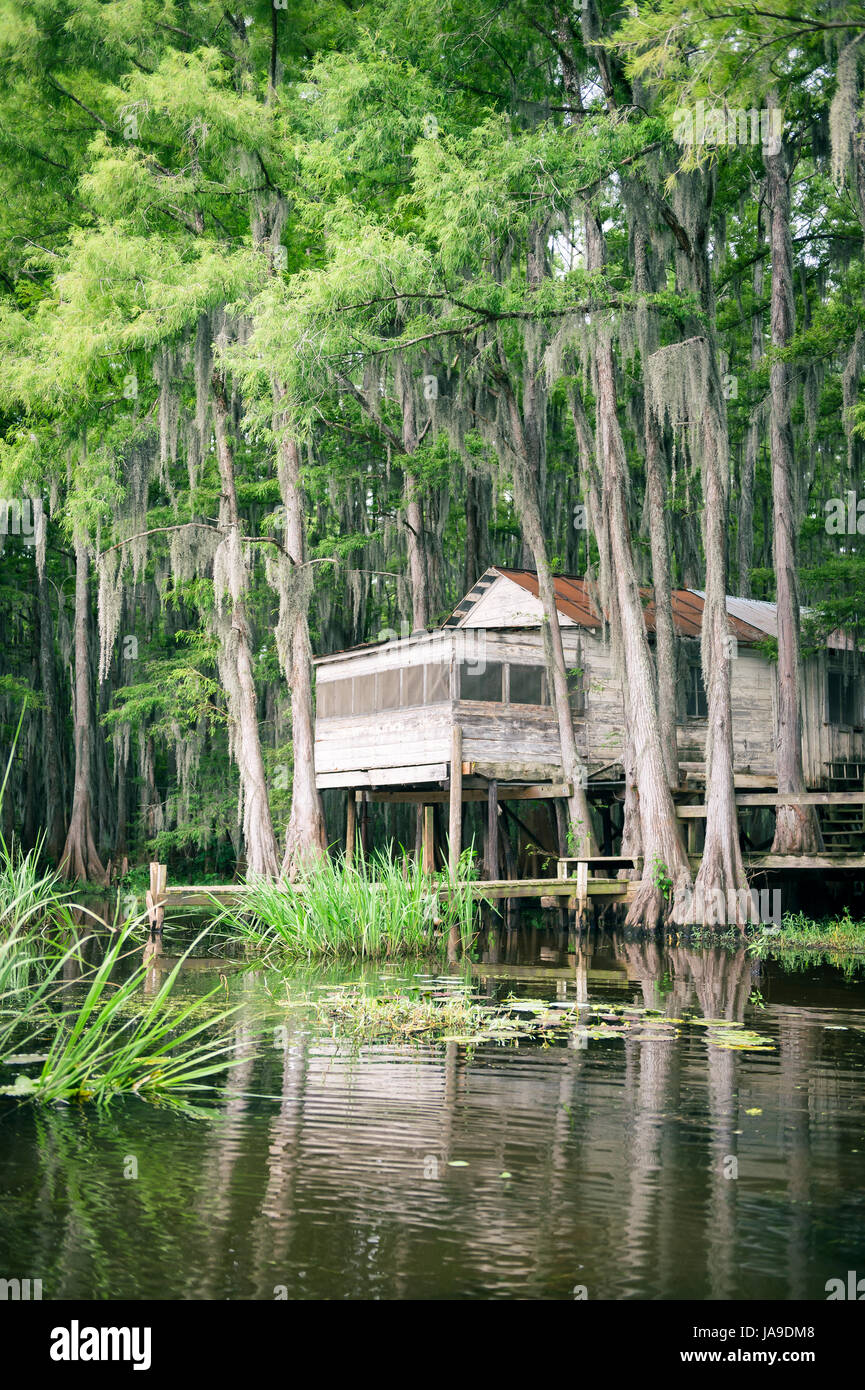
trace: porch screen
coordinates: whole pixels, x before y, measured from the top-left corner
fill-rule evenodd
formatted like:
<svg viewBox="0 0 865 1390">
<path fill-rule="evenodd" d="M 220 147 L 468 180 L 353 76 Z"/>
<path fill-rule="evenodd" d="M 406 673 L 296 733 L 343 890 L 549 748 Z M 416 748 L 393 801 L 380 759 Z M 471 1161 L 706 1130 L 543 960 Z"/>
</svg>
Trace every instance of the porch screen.
<svg viewBox="0 0 865 1390">
<path fill-rule="evenodd" d="M 536 666 L 509 664 L 510 704 L 543 705 L 548 703 L 546 692 L 547 680 L 544 668 Z"/>
<path fill-rule="evenodd" d="M 316 708 L 318 716 L 322 718 L 339 717 L 352 714 L 352 679 L 342 679 L 317 685 L 316 694 Z"/>
<path fill-rule="evenodd" d="M 424 666 L 425 680 L 425 703 L 430 704 L 445 701 L 449 698 L 449 666 L 443 663 L 431 663 Z"/>
<path fill-rule="evenodd" d="M 488 662 L 484 665 L 471 665 L 463 662 L 460 667 L 460 698 L 465 701 L 484 701 L 501 703 L 503 699 L 503 664 L 498 662 Z"/>
<path fill-rule="evenodd" d="M 404 706 L 415 706 L 424 704 L 424 666 L 417 665 L 406 667 L 403 671 L 403 698 L 402 702 Z"/>
<path fill-rule="evenodd" d="M 398 708 L 400 704 L 400 669 L 392 668 L 377 673 L 375 677 L 376 687 L 376 711 L 382 711 Z"/>
</svg>

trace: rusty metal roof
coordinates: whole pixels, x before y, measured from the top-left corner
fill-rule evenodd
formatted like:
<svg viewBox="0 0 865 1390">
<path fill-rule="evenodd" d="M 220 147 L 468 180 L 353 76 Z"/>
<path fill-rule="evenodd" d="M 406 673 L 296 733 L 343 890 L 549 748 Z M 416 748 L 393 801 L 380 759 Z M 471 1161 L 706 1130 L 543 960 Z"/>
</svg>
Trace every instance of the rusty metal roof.
<svg viewBox="0 0 865 1390">
<path fill-rule="evenodd" d="M 572 576 L 557 576 L 554 580 L 557 609 L 580 626 L 594 628 L 600 627 L 600 619 L 591 599 L 586 581 Z M 687 589 L 672 590 L 673 622 L 680 635 L 693 638 L 700 637 L 704 604 L 703 594 Z M 728 605 L 728 620 L 731 633 L 744 643 L 751 644 L 764 640 L 767 632 L 731 613 Z M 537 577 L 534 571 L 501 569 L 495 566 L 497 573 L 513 581 L 535 597 L 539 596 Z M 655 626 L 655 608 L 651 589 L 645 588 L 640 590 L 644 603 L 644 614 L 647 630 L 653 633 Z"/>
<path fill-rule="evenodd" d="M 554 581 L 557 607 L 561 614 L 580 626 L 589 629 L 601 627 L 601 620 L 591 598 L 586 580 L 573 576 L 555 576 Z M 534 571 L 509 569 L 494 566 L 486 570 L 443 626 L 446 630 L 461 626 L 476 603 L 499 576 L 509 579 L 534 597 L 539 598 L 537 575 Z M 680 589 L 672 591 L 673 621 L 680 635 L 692 638 L 700 637 L 704 600 L 703 593 L 694 590 Z M 775 631 L 766 613 L 758 614 L 762 628 L 746 621 L 735 612 L 748 611 L 744 602 L 727 596 L 729 631 L 745 644 L 753 644 L 765 640 L 766 635 Z M 315 665 L 334 658 L 377 648 L 399 639 L 389 637 L 314 657 Z M 651 588 L 643 588 L 644 614 L 647 630 L 653 633 L 655 626 L 654 605 Z M 443 629 L 433 629 L 411 634 L 410 640 L 421 642 L 439 635 Z M 774 605 L 762 603 L 752 605 L 754 611 L 774 609 Z M 522 618 L 518 625 L 523 628 L 526 624 Z"/>
</svg>

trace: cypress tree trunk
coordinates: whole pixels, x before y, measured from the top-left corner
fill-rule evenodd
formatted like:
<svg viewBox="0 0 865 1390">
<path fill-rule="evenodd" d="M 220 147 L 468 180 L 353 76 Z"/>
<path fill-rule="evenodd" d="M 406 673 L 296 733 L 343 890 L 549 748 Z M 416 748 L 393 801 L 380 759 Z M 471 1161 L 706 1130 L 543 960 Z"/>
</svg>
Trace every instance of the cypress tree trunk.
<svg viewBox="0 0 865 1390">
<path fill-rule="evenodd" d="M 753 544 L 754 483 L 759 446 L 759 430 L 755 410 L 748 424 L 740 473 L 737 551 L 738 593 L 745 598 L 751 598 L 751 583 L 750 572 L 753 565 Z M 753 278 L 754 309 L 752 315 L 750 364 L 752 373 L 758 369 L 763 356 L 762 300 L 764 276 L 764 265 L 762 255 L 762 221 L 758 209 L 757 228 L 757 258 L 754 265 Z"/>
<path fill-rule="evenodd" d="M 312 658 L 308 622 L 309 585 L 302 579 L 299 594 L 288 617 L 290 625 L 290 652 L 281 653 L 281 658 L 289 664 L 287 674 L 291 690 L 293 769 L 291 812 L 287 829 L 282 873 L 293 878 L 302 864 L 326 852 L 326 831 L 321 799 L 317 790 L 314 760 L 314 718 L 312 684 Z M 306 545 L 304 504 L 298 447 L 294 440 L 284 439 L 280 445 L 278 471 L 280 491 L 285 511 L 285 544 L 292 566 L 304 565 Z"/>
<path fill-rule="evenodd" d="M 222 545 L 227 547 L 228 590 L 224 597 L 229 615 L 217 619 L 220 642 L 220 669 L 228 696 L 229 716 L 233 724 L 232 747 L 240 772 L 243 807 L 243 829 L 248 873 L 252 876 L 274 878 L 279 874 L 278 854 L 269 805 L 257 716 L 257 700 L 249 631 L 244 598 L 248 582 L 241 555 L 242 542 L 231 446 L 228 435 L 228 408 L 224 379 L 217 373 L 213 374 L 213 420 L 221 484 L 220 527 L 224 537 Z"/>
<path fill-rule="evenodd" d="M 417 477 L 406 466 L 403 491 L 408 560 L 412 599 L 412 630 L 421 630 L 429 627 L 430 613 L 429 588 L 429 568 L 426 550 L 426 533 Z M 398 354 L 395 365 L 395 383 L 402 414 L 402 448 L 407 460 L 415 453 L 419 442 L 413 392 L 408 369 L 402 357 Z"/>
<path fill-rule="evenodd" d="M 770 368 L 771 427 L 770 440 L 772 470 L 774 558 L 778 628 L 778 720 L 776 761 L 779 793 L 796 793 L 805 791 L 802 757 L 800 627 L 797 563 L 797 508 L 794 484 L 794 465 L 789 364 L 773 358 Z M 795 316 L 790 225 L 790 153 L 784 141 L 778 151 L 765 150 L 772 276 L 771 293 L 771 329 L 773 349 L 784 350 L 793 334 Z M 812 853 L 823 849 L 823 842 L 815 807 L 787 805 L 777 807 L 775 834 L 772 849 L 773 853 Z"/>
<path fill-rule="evenodd" d="M 89 556 L 84 536 L 77 534 L 74 542 L 76 573 L 74 630 L 74 741 L 75 771 L 71 817 L 59 868 L 68 878 L 105 884 L 107 876 L 96 849 L 93 831 L 92 786 L 92 750 L 91 657 L 89 639 Z"/>
<path fill-rule="evenodd" d="M 568 804 L 572 852 L 593 855 L 598 853 L 585 787 L 585 771 L 578 753 L 570 705 L 566 667 L 553 577 L 548 555 L 538 490 L 538 474 L 531 458 L 521 412 L 507 375 L 507 364 L 500 344 L 499 350 L 504 388 L 506 392 L 513 444 L 514 503 L 519 516 L 524 543 L 532 557 L 544 616 L 543 631 L 547 669 L 550 677 L 559 733 L 563 772 L 572 789 Z"/>
<path fill-rule="evenodd" d="M 407 470 L 404 475 L 405 528 L 407 535 L 408 564 L 412 598 L 412 628 L 416 631 L 429 627 L 429 596 L 427 566 L 424 539 L 424 519 L 419 494 L 417 477 Z"/>
<path fill-rule="evenodd" d="M 44 549 L 44 536 L 37 544 L 37 600 L 39 627 L 39 655 L 41 684 L 43 698 L 42 745 L 43 780 L 45 799 L 45 845 L 49 858 L 56 863 L 63 851 L 65 836 L 64 799 L 62 784 L 62 752 L 60 732 L 60 711 L 54 641 L 54 629 Z"/>
<path fill-rule="evenodd" d="M 741 928 L 752 915 L 740 845 L 734 786 L 729 627 L 726 609 L 727 509 L 728 453 L 719 446 L 727 438 L 723 422 L 723 400 L 713 352 L 710 356 L 710 382 L 702 451 L 706 575 L 701 647 L 708 710 L 707 739 L 705 756 L 706 820 L 705 843 L 695 887 L 699 917 L 705 923 L 717 926 L 732 920 Z"/>
<path fill-rule="evenodd" d="M 677 280 L 682 289 L 696 293 L 705 321 L 695 326 L 694 350 L 704 356 L 705 398 L 701 403 L 700 441 L 705 576 L 701 652 L 708 711 L 705 757 L 706 819 L 705 844 L 695 886 L 696 914 L 704 924 L 718 925 L 731 920 L 741 927 L 753 915 L 740 847 L 735 797 L 730 676 L 731 643 L 726 607 L 729 506 L 729 450 L 726 422 L 726 406 L 721 385 L 709 251 L 710 218 L 715 188 L 714 170 L 698 170 L 691 174 L 679 173 L 675 201 L 679 228 L 685 243 L 677 242 Z"/>
<path fill-rule="evenodd" d="M 690 889 L 690 869 L 679 831 L 666 769 L 656 698 L 655 679 L 640 596 L 627 503 L 627 466 L 616 406 L 614 361 L 609 333 L 598 336 L 595 358 L 597 389 L 596 445 L 603 470 L 602 489 L 605 534 L 610 550 L 611 612 L 617 623 L 626 692 L 626 708 L 637 783 L 644 860 L 642 881 L 627 915 L 628 925 L 656 926 L 666 911 L 665 897 L 657 881 L 659 864 L 670 880 L 675 901 Z M 586 212 L 586 264 L 590 273 L 603 269 L 604 247 L 601 228 L 593 212 Z"/>
<path fill-rule="evenodd" d="M 644 375 L 644 434 L 647 500 L 655 613 L 655 659 L 657 679 L 657 704 L 662 748 L 668 781 L 672 787 L 679 784 L 678 766 L 676 678 L 677 674 L 676 640 L 672 607 L 672 590 L 667 489 L 667 464 L 661 431 L 652 409 Z M 645 228 L 638 224 L 634 233 L 635 263 L 635 287 L 638 294 L 649 294 L 653 287 L 650 281 Z M 646 351 L 651 351 L 657 344 L 657 328 L 652 314 L 647 330 Z"/>
</svg>

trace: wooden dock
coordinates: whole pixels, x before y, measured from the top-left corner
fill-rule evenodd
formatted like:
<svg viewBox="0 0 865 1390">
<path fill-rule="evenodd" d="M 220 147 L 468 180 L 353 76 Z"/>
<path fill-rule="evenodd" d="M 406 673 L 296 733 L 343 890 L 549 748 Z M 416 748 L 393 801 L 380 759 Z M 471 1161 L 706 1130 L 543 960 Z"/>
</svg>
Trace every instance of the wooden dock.
<svg viewBox="0 0 865 1390">
<path fill-rule="evenodd" d="M 557 877 L 542 878 L 474 880 L 468 886 L 473 896 L 482 901 L 538 899 L 544 907 L 560 906 L 584 912 L 593 898 L 624 904 L 631 900 L 640 879 L 610 876 L 621 869 L 641 867 L 641 861 L 627 856 L 600 856 L 584 858 L 570 856 L 557 859 Z M 166 912 L 183 910 L 241 905 L 250 888 L 245 884 L 168 886 L 166 865 L 153 863 L 151 867 L 151 886 L 146 895 L 147 910 L 152 935 L 161 932 Z M 758 853 L 743 856 L 749 879 L 767 872 L 813 871 L 843 873 L 854 871 L 865 873 L 865 854 L 838 853 L 804 856 Z M 439 879 L 431 881 L 431 891 L 442 896 L 450 891 L 448 881 Z M 690 854 L 689 859 L 695 873 L 699 869 L 700 855 Z M 299 891 L 286 884 L 286 894 Z"/>
</svg>

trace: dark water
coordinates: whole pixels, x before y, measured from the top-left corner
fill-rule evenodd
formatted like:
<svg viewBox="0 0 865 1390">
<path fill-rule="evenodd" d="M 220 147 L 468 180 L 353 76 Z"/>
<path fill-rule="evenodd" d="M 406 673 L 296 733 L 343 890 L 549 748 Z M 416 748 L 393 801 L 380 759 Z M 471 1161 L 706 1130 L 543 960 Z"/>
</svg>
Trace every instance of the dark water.
<svg viewBox="0 0 865 1390">
<path fill-rule="evenodd" d="M 286 1002 L 335 977 L 410 982 L 428 963 L 287 976 L 230 972 L 230 995 L 245 1005 L 236 1029 L 243 1060 L 224 1083 L 211 1116 L 196 1119 L 135 1100 L 118 1101 L 106 1112 L 70 1106 L 43 1110 L 6 1104 L 0 1113 L 0 1277 L 41 1278 L 44 1299 L 492 1298 L 571 1299 L 583 1287 L 589 1299 L 825 1299 L 825 1281 L 865 1268 L 865 973 L 823 965 L 796 972 L 731 951 L 629 943 L 608 934 L 577 951 L 565 941 L 532 931 L 512 936 L 472 968 L 479 987 L 490 994 L 641 1002 L 679 1018 L 685 1011 L 738 1020 L 773 1039 L 772 1052 L 729 1051 L 709 1045 L 704 1028 L 684 1028 L 673 1041 L 581 1040 L 582 1046 L 339 1047 Z M 218 978 L 206 966 L 188 971 L 183 988 L 202 991 Z"/>
</svg>

